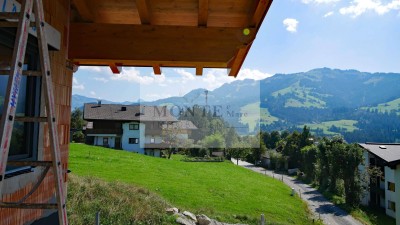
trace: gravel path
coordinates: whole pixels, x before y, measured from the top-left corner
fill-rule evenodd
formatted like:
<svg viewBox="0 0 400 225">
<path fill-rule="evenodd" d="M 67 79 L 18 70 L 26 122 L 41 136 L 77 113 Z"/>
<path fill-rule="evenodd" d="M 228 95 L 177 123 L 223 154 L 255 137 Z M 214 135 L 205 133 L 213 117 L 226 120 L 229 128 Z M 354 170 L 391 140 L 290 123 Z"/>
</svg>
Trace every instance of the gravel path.
<svg viewBox="0 0 400 225">
<path fill-rule="evenodd" d="M 308 205 L 313 214 L 313 217 L 317 219 L 319 218 L 327 225 L 362 225 L 362 223 L 358 221 L 346 212 L 341 209 L 330 202 L 321 194 L 315 189 L 289 176 L 280 174 L 276 174 L 269 170 L 265 170 L 264 168 L 254 166 L 254 165 L 244 161 L 239 160 L 239 165 L 259 173 L 267 175 L 283 181 L 287 185 L 295 190 Z M 232 162 L 236 165 L 236 159 L 232 158 Z"/>
</svg>

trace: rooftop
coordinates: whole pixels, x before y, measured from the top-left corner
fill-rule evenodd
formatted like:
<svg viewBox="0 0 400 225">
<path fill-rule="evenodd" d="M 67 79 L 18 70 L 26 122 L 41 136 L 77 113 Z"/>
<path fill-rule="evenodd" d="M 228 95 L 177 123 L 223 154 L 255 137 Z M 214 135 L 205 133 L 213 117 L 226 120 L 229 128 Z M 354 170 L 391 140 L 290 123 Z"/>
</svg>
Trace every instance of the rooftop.
<svg viewBox="0 0 400 225">
<path fill-rule="evenodd" d="M 142 121 L 173 122 L 178 121 L 170 112 L 165 106 L 154 106 L 132 105 L 110 104 L 100 104 L 88 103 L 84 105 L 83 118 L 85 120 L 104 120 L 127 121 Z"/>
<path fill-rule="evenodd" d="M 388 163 L 394 165 L 400 164 L 400 143 L 370 143 L 366 142 L 368 143 L 360 143 L 359 145 L 371 153 L 377 156 Z"/>
</svg>

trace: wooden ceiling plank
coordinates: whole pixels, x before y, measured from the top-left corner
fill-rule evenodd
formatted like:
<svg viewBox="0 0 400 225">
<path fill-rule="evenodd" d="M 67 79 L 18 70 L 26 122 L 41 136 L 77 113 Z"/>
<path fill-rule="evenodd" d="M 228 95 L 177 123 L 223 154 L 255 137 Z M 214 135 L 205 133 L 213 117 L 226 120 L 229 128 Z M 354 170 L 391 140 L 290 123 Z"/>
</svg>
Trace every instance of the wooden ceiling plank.
<svg viewBox="0 0 400 225">
<path fill-rule="evenodd" d="M 71 23 L 69 59 L 111 59 L 118 62 L 122 60 L 174 61 L 203 62 L 227 62 L 235 53 L 237 48 L 244 45 L 248 45 L 254 39 L 255 31 L 248 35 L 244 35 L 242 29 L 238 28 L 216 28 L 182 27 L 142 25 L 120 25 L 104 24 L 82 23 L 83 24 Z"/>
<path fill-rule="evenodd" d="M 201 26 L 207 26 L 208 17 L 209 5 L 209 0 L 199 0 L 199 4 L 198 21 L 198 25 Z"/>
<path fill-rule="evenodd" d="M 140 19 L 142 24 L 151 24 L 152 17 L 151 8 L 149 4 L 150 4 L 148 0 L 136 0 L 136 5 L 139 15 Z"/>
<path fill-rule="evenodd" d="M 83 19 L 88 22 L 93 22 L 94 20 L 94 18 L 92 10 L 90 9 L 86 0 L 72 0 L 75 6 L 78 11 L 78 12 Z"/>
</svg>

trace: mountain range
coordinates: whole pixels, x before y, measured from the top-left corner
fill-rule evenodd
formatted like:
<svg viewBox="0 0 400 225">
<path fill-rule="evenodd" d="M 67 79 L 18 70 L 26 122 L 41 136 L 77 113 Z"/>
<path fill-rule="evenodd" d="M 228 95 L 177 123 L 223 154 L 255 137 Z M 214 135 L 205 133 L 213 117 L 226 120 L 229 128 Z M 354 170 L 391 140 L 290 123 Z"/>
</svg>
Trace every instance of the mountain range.
<svg viewBox="0 0 400 225">
<path fill-rule="evenodd" d="M 206 106 L 217 116 L 221 116 L 233 126 L 243 128 L 248 132 L 256 131 L 256 126 L 266 131 L 279 130 L 296 130 L 307 124 L 316 135 L 330 135 L 341 134 L 350 142 L 356 141 L 361 142 L 367 141 L 394 142 L 400 141 L 400 92 L 400 73 L 368 73 L 355 70 L 343 70 L 323 68 L 305 72 L 290 74 L 278 74 L 260 81 L 248 79 L 235 81 L 224 85 L 212 91 L 201 89 L 194 90 L 181 97 L 172 97 L 150 102 L 140 102 L 140 104 L 151 105 L 167 105 L 181 110 L 194 105 Z M 83 96 L 73 95 L 73 108 L 83 106 L 83 103 L 96 102 L 98 99 L 88 98 Z M 131 102 L 124 102 L 123 104 L 138 104 Z M 103 103 L 115 103 L 109 101 L 103 100 Z M 244 131 L 239 129 L 239 132 L 245 133 Z"/>
</svg>

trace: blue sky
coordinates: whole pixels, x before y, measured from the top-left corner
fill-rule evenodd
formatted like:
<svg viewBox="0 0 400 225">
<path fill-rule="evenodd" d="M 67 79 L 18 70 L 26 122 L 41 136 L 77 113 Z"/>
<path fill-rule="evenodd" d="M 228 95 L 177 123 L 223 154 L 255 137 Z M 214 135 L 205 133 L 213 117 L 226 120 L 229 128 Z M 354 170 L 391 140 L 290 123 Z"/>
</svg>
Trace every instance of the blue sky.
<svg viewBox="0 0 400 225">
<path fill-rule="evenodd" d="M 212 90 L 226 83 L 247 78 L 262 79 L 271 76 L 276 73 L 289 73 L 302 72 L 317 68 L 326 67 L 344 69 L 355 69 L 368 72 L 400 72 L 400 0 L 275 0 L 270 9 L 237 78 L 228 77 L 226 70 L 204 70 L 202 77 L 194 76 L 195 69 L 163 69 L 163 74 L 159 76 L 152 75 L 152 69 L 146 68 L 124 68 L 122 73 L 118 75 L 113 75 L 108 67 L 80 67 L 74 76 L 73 94 L 79 94 L 91 97 L 116 101 L 134 101 L 138 99 L 151 100 L 173 96 L 181 96 L 196 88 L 204 88 Z"/>
</svg>

